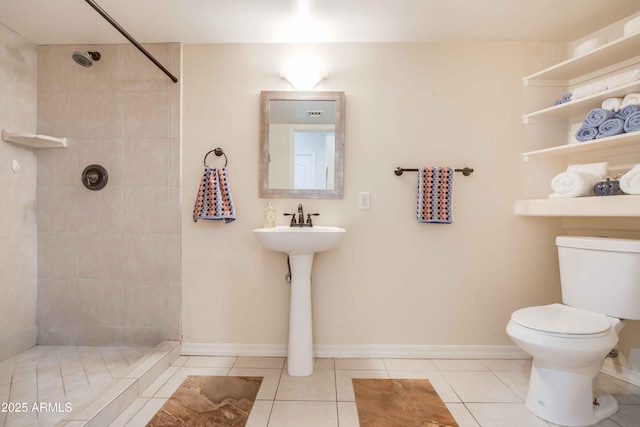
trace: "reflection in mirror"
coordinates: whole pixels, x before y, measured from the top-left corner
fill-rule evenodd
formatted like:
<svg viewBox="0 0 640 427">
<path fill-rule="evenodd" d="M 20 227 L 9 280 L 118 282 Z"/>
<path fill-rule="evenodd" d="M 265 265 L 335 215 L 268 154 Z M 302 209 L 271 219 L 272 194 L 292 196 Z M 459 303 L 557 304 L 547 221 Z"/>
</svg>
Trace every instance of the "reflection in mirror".
<svg viewBox="0 0 640 427">
<path fill-rule="evenodd" d="M 260 180 L 260 197 L 301 198 L 342 198 L 343 192 L 344 115 L 344 92 L 261 92 Z"/>
</svg>

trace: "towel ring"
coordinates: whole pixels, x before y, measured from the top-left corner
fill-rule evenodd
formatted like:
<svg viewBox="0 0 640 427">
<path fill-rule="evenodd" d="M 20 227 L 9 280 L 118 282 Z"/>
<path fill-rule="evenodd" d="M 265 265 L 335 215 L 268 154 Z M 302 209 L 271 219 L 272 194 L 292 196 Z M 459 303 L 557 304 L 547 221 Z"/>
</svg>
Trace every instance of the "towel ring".
<svg viewBox="0 0 640 427">
<path fill-rule="evenodd" d="M 227 165 L 228 160 L 226 155 L 221 148 L 220 149 L 219 147 L 209 151 L 204 157 L 204 163 L 205 167 L 208 167 L 206 161 L 209 154 L 213 153 L 217 156 L 224 156 L 225 159 L 225 163 L 224 167 L 228 166 Z"/>
</svg>

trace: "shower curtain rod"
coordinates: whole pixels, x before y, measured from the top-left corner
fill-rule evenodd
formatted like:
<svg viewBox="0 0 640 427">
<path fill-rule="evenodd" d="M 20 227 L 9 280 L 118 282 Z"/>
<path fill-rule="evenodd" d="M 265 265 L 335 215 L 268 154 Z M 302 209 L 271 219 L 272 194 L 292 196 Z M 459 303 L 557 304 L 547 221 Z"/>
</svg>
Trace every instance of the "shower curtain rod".
<svg viewBox="0 0 640 427">
<path fill-rule="evenodd" d="M 178 79 L 166 68 L 133 37 L 109 15 L 96 3 L 92 0 L 84 0 L 92 7 L 106 20 L 124 36 L 130 42 L 169 77 L 174 83 L 178 83 Z"/>
</svg>

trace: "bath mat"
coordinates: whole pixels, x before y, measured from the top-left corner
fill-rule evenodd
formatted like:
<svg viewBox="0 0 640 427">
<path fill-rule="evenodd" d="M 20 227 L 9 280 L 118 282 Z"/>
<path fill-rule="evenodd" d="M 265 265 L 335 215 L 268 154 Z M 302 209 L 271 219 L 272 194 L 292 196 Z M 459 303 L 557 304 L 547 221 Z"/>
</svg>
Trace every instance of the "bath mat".
<svg viewBox="0 0 640 427">
<path fill-rule="evenodd" d="M 428 379 L 352 379 L 353 384 L 360 427 L 391 427 L 412 426 L 435 427 L 459 427 Z"/>
<path fill-rule="evenodd" d="M 262 381 L 263 377 L 213 376 L 189 376 L 185 380 L 169 399 L 149 422 L 146 427 L 201 426 L 234 427 L 243 427 L 246 423 Z"/>
</svg>

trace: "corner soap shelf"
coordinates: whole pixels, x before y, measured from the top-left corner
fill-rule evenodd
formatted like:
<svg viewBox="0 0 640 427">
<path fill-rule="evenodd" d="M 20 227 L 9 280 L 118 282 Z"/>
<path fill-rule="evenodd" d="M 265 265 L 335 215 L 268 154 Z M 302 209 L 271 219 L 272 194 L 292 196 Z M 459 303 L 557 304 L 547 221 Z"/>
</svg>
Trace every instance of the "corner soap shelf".
<svg viewBox="0 0 640 427">
<path fill-rule="evenodd" d="M 60 138 L 44 135 L 39 135 L 27 133 L 15 132 L 8 131 L 3 129 L 2 132 L 2 139 L 6 141 L 35 148 L 63 148 L 67 147 L 67 138 Z"/>
</svg>

